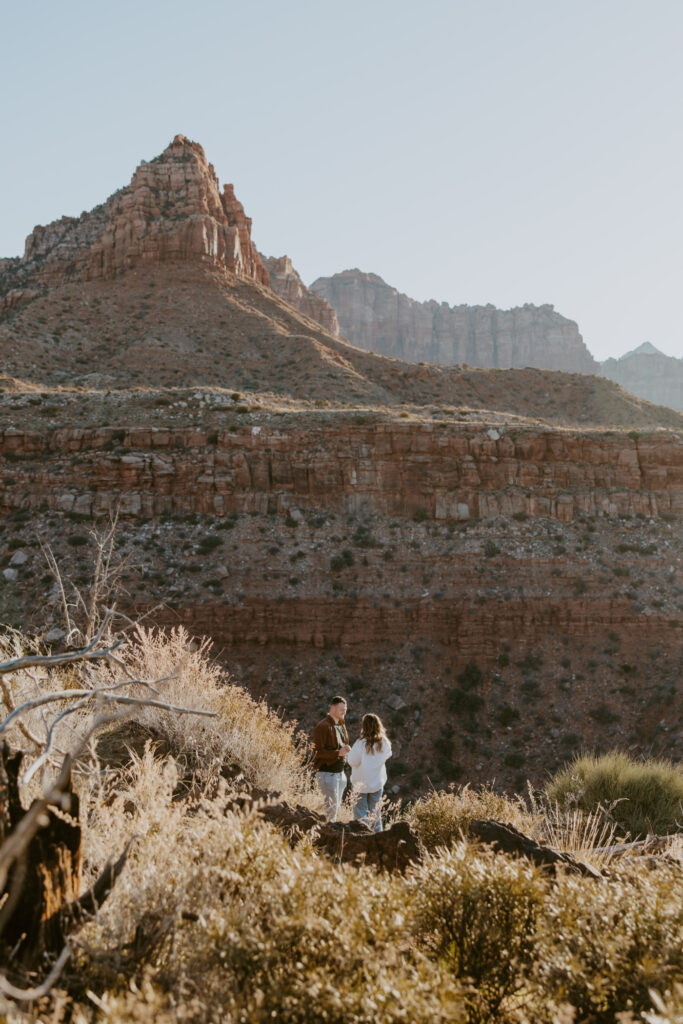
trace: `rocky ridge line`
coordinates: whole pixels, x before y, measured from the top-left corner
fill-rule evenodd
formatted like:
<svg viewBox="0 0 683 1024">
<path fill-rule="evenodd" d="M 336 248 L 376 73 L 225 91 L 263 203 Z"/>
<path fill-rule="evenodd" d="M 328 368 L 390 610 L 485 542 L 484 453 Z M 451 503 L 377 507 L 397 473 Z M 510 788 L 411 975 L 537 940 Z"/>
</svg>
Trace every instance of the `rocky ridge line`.
<svg viewBox="0 0 683 1024">
<path fill-rule="evenodd" d="M 339 325 L 336 312 L 324 298 L 307 288 L 294 268 L 291 260 L 287 255 L 277 258 L 260 256 L 269 275 L 271 289 L 295 309 L 314 320 L 333 335 L 340 336 Z"/>
<path fill-rule="evenodd" d="M 617 359 L 611 358 L 603 362 L 600 369 L 602 375 L 617 383 L 633 394 L 648 401 L 683 411 L 683 359 L 677 359 L 666 355 L 649 343 L 645 343 Z"/>
<path fill-rule="evenodd" d="M 353 269 L 328 277 L 318 278 L 311 286 L 312 291 L 326 300 L 337 312 L 341 334 L 354 344 L 368 350 L 407 361 L 498 368 L 533 367 L 591 374 L 599 372 L 599 365 L 589 353 L 575 323 L 557 313 L 552 305 L 537 306 L 530 304 L 503 311 L 493 306 L 451 306 L 431 300 L 420 303 L 399 292 L 376 275 Z"/>
</svg>

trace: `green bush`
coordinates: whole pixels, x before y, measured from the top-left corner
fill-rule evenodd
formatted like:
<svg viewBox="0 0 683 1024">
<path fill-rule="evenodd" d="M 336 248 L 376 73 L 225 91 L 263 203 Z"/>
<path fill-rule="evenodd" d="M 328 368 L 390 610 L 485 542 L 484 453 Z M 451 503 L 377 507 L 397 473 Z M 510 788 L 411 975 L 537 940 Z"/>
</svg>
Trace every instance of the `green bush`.
<svg viewBox="0 0 683 1024">
<path fill-rule="evenodd" d="M 477 790 L 465 785 L 454 791 L 434 791 L 419 800 L 407 809 L 406 815 L 427 850 L 433 851 L 441 847 L 448 847 L 468 834 L 470 823 L 473 819 L 493 818 L 512 824 L 523 831 L 529 832 L 533 830 L 533 823 L 528 813 L 518 801 L 514 801 L 488 787 Z"/>
<path fill-rule="evenodd" d="M 462 689 L 473 689 L 478 687 L 481 683 L 483 679 L 483 673 L 475 661 L 469 661 L 461 672 L 457 674 L 456 678 Z"/>
<path fill-rule="evenodd" d="M 206 535 L 201 538 L 198 547 L 200 552 L 206 554 L 214 550 L 221 545 L 222 542 L 220 538 L 214 535 Z"/>
<path fill-rule="evenodd" d="M 506 703 L 502 703 L 496 710 L 495 717 L 499 724 L 506 727 L 520 718 L 519 710 Z"/>
<path fill-rule="evenodd" d="M 601 806 L 607 808 L 622 829 L 635 839 L 652 832 L 659 834 L 671 834 L 680 830 L 683 819 L 683 772 L 679 766 L 664 760 L 635 761 L 619 751 L 614 751 L 602 756 L 580 755 L 554 776 L 546 787 L 546 797 L 563 807 L 576 806 L 587 813 Z"/>
<path fill-rule="evenodd" d="M 74 534 L 67 537 L 67 542 L 70 546 L 75 547 L 84 546 L 88 544 L 89 540 L 87 536 L 82 535 L 78 534 Z"/>
<path fill-rule="evenodd" d="M 524 971 L 532 965 L 535 948 L 536 920 L 543 901 L 546 884 L 529 862 L 475 853 L 468 844 L 462 843 L 427 860 L 414 875 L 415 896 L 412 911 L 412 926 L 423 947 L 437 959 L 447 964 L 457 978 L 470 980 L 473 987 L 468 999 L 468 1019 L 473 1022 L 500 1020 L 499 1011 L 503 1003 L 524 987 Z"/>
<path fill-rule="evenodd" d="M 458 688 L 452 688 L 447 690 L 446 694 L 449 710 L 458 715 L 468 714 L 473 715 L 482 708 L 484 704 L 484 700 L 479 694 Z"/>
<path fill-rule="evenodd" d="M 577 1010 L 575 1020 L 601 1024 L 613 1024 L 618 1013 L 637 1013 L 650 1007 L 650 989 L 665 991 L 683 976 L 683 903 L 680 898 L 681 885 L 680 868 L 661 864 L 654 872 L 642 865 L 623 872 L 609 884 L 579 879 L 575 876 L 561 876 L 557 880 L 553 898 L 547 900 L 537 930 L 537 950 L 533 972 L 534 984 L 547 1000 L 569 1004 Z"/>
<path fill-rule="evenodd" d="M 330 560 L 330 569 L 334 572 L 338 572 L 353 565 L 354 563 L 354 557 L 352 551 L 349 549 L 344 549 L 340 554 L 333 556 Z"/>
</svg>

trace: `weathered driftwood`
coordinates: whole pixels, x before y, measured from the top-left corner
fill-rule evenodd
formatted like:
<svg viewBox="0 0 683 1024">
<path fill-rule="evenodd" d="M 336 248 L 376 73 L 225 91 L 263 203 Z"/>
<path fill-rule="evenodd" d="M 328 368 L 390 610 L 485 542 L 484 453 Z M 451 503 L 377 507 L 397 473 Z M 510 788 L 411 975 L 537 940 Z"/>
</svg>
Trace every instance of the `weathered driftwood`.
<svg viewBox="0 0 683 1024">
<path fill-rule="evenodd" d="M 595 852 L 601 854 L 609 854 L 611 859 L 636 856 L 649 856 L 667 853 L 676 843 L 680 843 L 683 838 L 680 834 L 666 836 L 648 835 L 645 840 L 636 841 L 595 848 Z"/>
<path fill-rule="evenodd" d="M 11 958 L 12 966 L 23 971 L 32 971 L 42 963 L 45 956 L 52 958 L 63 952 L 69 933 L 105 899 L 125 862 L 127 849 L 114 866 L 108 865 L 94 886 L 85 894 L 79 897 L 81 882 L 81 830 L 78 821 L 78 798 L 72 791 L 69 761 L 46 799 L 35 801 L 26 812 L 20 804 L 18 782 L 22 755 L 3 746 L 0 750 L 0 859 L 5 880 L 0 891 L 6 898 L 0 909 L 0 944 L 5 950 L 4 961 Z"/>
<path fill-rule="evenodd" d="M 576 859 L 570 854 L 540 844 L 511 825 L 492 820 L 481 820 L 475 819 L 470 823 L 469 830 L 470 834 L 490 846 L 495 850 L 516 856 L 524 856 L 540 867 L 561 867 L 571 872 L 590 877 L 599 878 L 603 877 L 600 871 Z"/>
</svg>

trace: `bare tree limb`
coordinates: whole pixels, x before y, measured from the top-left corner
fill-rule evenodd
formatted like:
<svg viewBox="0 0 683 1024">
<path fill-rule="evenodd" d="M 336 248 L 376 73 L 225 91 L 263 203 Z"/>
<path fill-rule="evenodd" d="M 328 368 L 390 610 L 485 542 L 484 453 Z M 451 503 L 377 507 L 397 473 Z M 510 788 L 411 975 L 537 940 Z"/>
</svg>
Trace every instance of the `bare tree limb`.
<svg viewBox="0 0 683 1024">
<path fill-rule="evenodd" d="M 7 996 L 15 1000 L 25 1002 L 33 1001 L 42 998 L 47 995 L 58 979 L 71 954 L 71 950 L 68 943 L 63 949 L 49 973 L 42 983 L 34 988 L 26 989 L 19 988 L 8 982 L 4 975 L 0 974 L 0 990 Z"/>
<path fill-rule="evenodd" d="M 213 712 L 173 705 L 168 703 L 151 699 L 116 696 L 106 689 L 95 691 L 86 691 L 86 697 L 77 701 L 58 715 L 51 725 L 44 751 L 31 765 L 22 778 L 22 784 L 26 785 L 43 764 L 49 759 L 55 728 L 60 721 L 90 704 L 97 703 L 111 703 L 129 705 L 141 707 L 153 707 L 179 714 L 192 714 L 204 717 L 217 717 L 217 712 Z M 84 691 L 69 691 L 77 695 Z M 1 733 L 6 723 L 0 725 Z"/>
<path fill-rule="evenodd" d="M 96 635 L 86 646 L 76 651 L 55 655 L 30 655 L 13 659 L 0 664 L 0 675 L 35 666 L 47 666 L 54 667 L 78 661 L 101 659 L 120 647 L 125 641 L 121 637 L 108 647 L 95 649 L 101 639 L 107 625 L 115 613 L 113 609 L 107 609 L 105 616 Z"/>
</svg>

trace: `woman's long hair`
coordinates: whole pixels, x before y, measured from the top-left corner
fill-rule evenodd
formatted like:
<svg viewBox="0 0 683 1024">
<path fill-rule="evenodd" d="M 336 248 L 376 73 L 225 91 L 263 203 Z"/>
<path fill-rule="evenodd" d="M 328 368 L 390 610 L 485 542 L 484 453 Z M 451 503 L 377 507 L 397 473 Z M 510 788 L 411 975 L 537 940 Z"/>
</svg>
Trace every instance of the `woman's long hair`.
<svg viewBox="0 0 683 1024">
<path fill-rule="evenodd" d="M 366 751 L 371 754 L 382 750 L 383 740 L 387 738 L 383 725 L 380 719 L 377 715 L 369 713 L 362 718 L 361 734 L 360 738 L 366 741 Z"/>
</svg>

